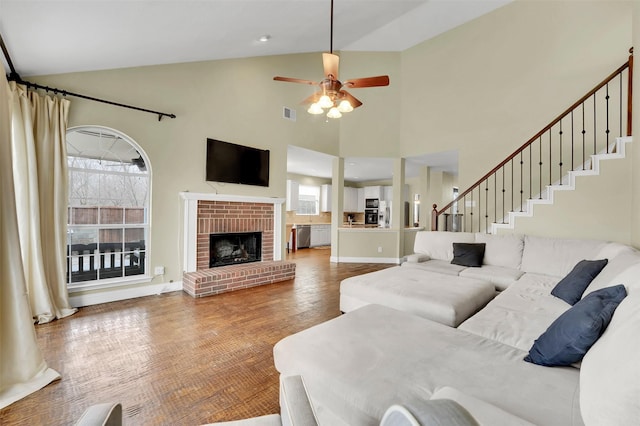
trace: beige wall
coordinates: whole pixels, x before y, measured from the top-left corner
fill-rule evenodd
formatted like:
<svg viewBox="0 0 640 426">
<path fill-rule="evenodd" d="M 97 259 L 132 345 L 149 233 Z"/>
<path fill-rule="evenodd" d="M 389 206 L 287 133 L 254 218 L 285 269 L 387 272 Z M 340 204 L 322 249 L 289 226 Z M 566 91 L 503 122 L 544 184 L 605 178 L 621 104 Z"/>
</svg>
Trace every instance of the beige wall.
<svg viewBox="0 0 640 426">
<path fill-rule="evenodd" d="M 152 115 L 79 99 L 72 99 L 69 125 L 103 125 L 124 132 L 136 141 L 149 156 L 153 174 L 151 230 L 151 251 L 148 259 L 150 267 L 165 265 L 165 281 L 178 281 L 182 279 L 182 209 L 178 192 L 183 191 L 277 197 L 286 197 L 286 157 L 288 144 L 335 154 L 338 150 L 338 122 L 327 122 L 302 112 L 299 101 L 309 95 L 312 87 L 273 81 L 272 76 L 281 75 L 314 79 L 322 69 L 321 55 L 317 53 L 157 66 L 41 77 L 32 79 L 38 82 L 93 96 L 176 114 L 176 119 L 164 119 L 160 122 Z M 208 137 L 271 150 L 270 184 L 269 188 L 205 182 L 205 142 Z M 297 122 L 281 119 L 284 105 L 297 109 Z"/>
<path fill-rule="evenodd" d="M 405 51 L 402 56 L 402 114 L 400 137 L 401 156 L 409 156 L 455 149 L 459 151 L 460 189 L 464 190 L 522 144 L 624 62 L 631 42 L 631 2 L 516 1 L 442 35 Z"/>
<path fill-rule="evenodd" d="M 165 281 L 182 279 L 182 217 L 179 191 L 286 197 L 286 148 L 290 144 L 338 156 L 404 157 L 454 149 L 459 151 L 460 189 L 474 181 L 627 59 L 626 52 L 631 43 L 632 2 L 569 2 L 517 1 L 438 37 L 400 53 L 341 53 L 341 79 L 387 74 L 392 78 L 390 87 L 352 90 L 353 95 L 364 102 L 364 106 L 336 121 L 306 114 L 298 102 L 310 94 L 309 86 L 272 81 L 272 76 L 279 75 L 317 80 L 322 71 L 320 53 L 189 63 L 39 77 L 32 80 L 73 91 L 176 114 L 178 118 L 161 120 L 148 114 L 72 98 L 69 126 L 96 124 L 120 130 L 138 142 L 149 156 L 153 172 L 150 266 L 162 265 L 166 267 Z M 209 137 L 271 150 L 271 172 L 269 188 L 204 182 L 205 139 Z M 397 236 L 383 243 L 397 245 L 384 251 L 383 257 L 396 256 L 401 249 Z M 281 119 L 283 105 L 297 109 L 297 122 Z M 355 255 L 366 246 L 345 242 L 344 251 Z M 431 200 L 422 198 L 423 222 L 428 222 Z M 636 195 L 635 223 L 639 223 L 640 211 Z M 374 242 L 367 238 L 361 242 L 374 248 Z M 634 195 L 640 187 L 636 172 Z M 637 149 L 635 164 L 640 162 Z"/>
<path fill-rule="evenodd" d="M 375 229 L 358 229 L 354 228 L 350 229 L 343 228 L 338 231 L 339 256 L 342 258 L 365 258 L 398 259 L 400 255 L 400 249 L 405 249 L 399 245 L 399 232 L 403 231 L 388 229 L 381 230 Z M 381 252 L 377 251 L 379 247 L 383 250 Z"/>
<path fill-rule="evenodd" d="M 342 81 L 353 78 L 388 75 L 391 83 L 386 87 L 359 89 L 349 89 L 349 92 L 364 104 L 353 112 L 345 115 L 340 119 L 340 156 L 345 157 L 399 157 L 398 137 L 400 130 L 400 122 L 401 104 L 400 100 L 402 83 L 400 68 L 401 62 L 401 54 L 384 52 L 369 53 L 359 52 L 341 52 L 340 71 Z"/>
</svg>

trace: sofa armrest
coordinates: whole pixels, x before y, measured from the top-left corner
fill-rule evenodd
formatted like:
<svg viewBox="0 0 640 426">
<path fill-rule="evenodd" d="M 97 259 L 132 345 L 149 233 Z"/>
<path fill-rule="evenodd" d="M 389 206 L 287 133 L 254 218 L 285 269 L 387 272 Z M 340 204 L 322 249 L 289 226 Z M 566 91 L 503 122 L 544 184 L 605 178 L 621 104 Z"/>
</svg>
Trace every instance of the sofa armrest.
<svg viewBox="0 0 640 426">
<path fill-rule="evenodd" d="M 417 253 L 413 253 L 415 254 L 408 255 L 407 258 L 407 262 L 412 263 L 418 263 L 427 261 L 431 259 L 429 255 Z"/>
<path fill-rule="evenodd" d="M 280 385 L 280 394 L 281 416 L 283 426 L 317 426 L 318 422 L 315 412 L 310 400 L 303 380 L 301 376 L 289 376 L 285 377 L 281 376 Z"/>
<path fill-rule="evenodd" d="M 431 400 L 445 399 L 454 401 L 466 409 L 480 425 L 530 426 L 534 426 L 533 424 L 525 420 L 499 408 L 487 402 L 450 387 L 444 387 L 439 389 L 432 395 Z"/>
<path fill-rule="evenodd" d="M 93 405 L 86 409 L 76 424 L 76 426 L 122 426 L 122 406 L 118 403 L 103 403 Z"/>
</svg>

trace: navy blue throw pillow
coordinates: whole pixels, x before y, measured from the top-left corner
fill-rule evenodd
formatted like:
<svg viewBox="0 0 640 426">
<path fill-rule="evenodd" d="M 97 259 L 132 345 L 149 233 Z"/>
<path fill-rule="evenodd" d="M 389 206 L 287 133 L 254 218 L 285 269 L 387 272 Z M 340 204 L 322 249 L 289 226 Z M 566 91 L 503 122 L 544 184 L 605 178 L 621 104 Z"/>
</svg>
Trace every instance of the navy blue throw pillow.
<svg viewBox="0 0 640 426">
<path fill-rule="evenodd" d="M 453 252 L 454 256 L 451 262 L 453 264 L 470 267 L 481 267 L 483 263 L 483 259 L 486 245 L 485 243 L 453 243 Z"/>
<path fill-rule="evenodd" d="M 597 290 L 591 293 L 557 318 L 549 327 L 534 343 L 528 354 L 524 359 L 525 361 L 544 366 L 567 366 L 582 360 L 587 351 L 598 339 L 606 329 L 618 305 L 628 295 L 623 284 Z"/>
<path fill-rule="evenodd" d="M 554 288 L 551 292 L 551 294 L 563 300 L 571 305 L 573 305 L 581 299 L 583 293 L 591 282 L 601 271 L 608 264 L 608 259 L 600 260 L 583 260 L 577 263 L 570 273 L 561 280 Z"/>
</svg>

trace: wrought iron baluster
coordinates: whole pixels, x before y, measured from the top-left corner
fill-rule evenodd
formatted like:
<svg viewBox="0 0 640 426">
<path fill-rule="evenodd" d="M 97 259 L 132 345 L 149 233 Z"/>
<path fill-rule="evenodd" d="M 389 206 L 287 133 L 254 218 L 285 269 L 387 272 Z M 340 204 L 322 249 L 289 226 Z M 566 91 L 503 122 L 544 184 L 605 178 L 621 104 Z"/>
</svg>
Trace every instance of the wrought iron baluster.
<svg viewBox="0 0 640 426">
<path fill-rule="evenodd" d="M 562 126 L 562 120 L 560 120 L 559 125 L 559 173 L 560 185 L 563 185 L 563 179 L 562 168 L 563 164 L 562 149 L 562 139 L 563 135 Z"/>
<path fill-rule="evenodd" d="M 606 152 L 608 155 L 609 151 L 609 135 L 610 131 L 609 126 L 609 98 L 610 100 L 609 91 L 609 85 L 607 82 L 606 87 L 606 94 L 605 98 L 606 108 L 606 132 L 605 130 L 606 136 Z"/>
<path fill-rule="evenodd" d="M 530 174 L 529 181 L 529 199 L 532 199 L 532 188 L 533 184 L 532 175 L 532 146 L 531 144 L 528 148 L 529 152 L 529 176 Z"/>
<path fill-rule="evenodd" d="M 489 183 L 489 179 L 488 177 L 485 181 L 485 232 L 489 233 L 488 232 L 489 227 L 488 226 L 488 216 L 489 218 L 488 211 L 488 203 Z"/>
<path fill-rule="evenodd" d="M 575 171 L 574 164 L 574 120 L 573 109 L 571 112 L 571 171 Z"/>
<path fill-rule="evenodd" d="M 542 172 L 542 164 L 543 166 L 542 157 L 542 136 L 540 136 L 539 141 L 539 199 L 542 199 L 542 177 L 543 173 Z"/>
<path fill-rule="evenodd" d="M 502 222 L 504 225 L 505 209 L 505 169 L 503 165 L 502 170 Z"/>
<path fill-rule="evenodd" d="M 511 186 L 510 190 L 511 194 L 511 210 L 509 211 L 513 212 L 514 210 L 514 196 L 513 192 L 514 188 L 514 166 L 513 159 L 512 157 L 510 164 L 511 162 Z"/>
<path fill-rule="evenodd" d="M 552 133 L 550 128 L 549 130 L 549 185 L 552 185 L 552 137 Z"/>
<path fill-rule="evenodd" d="M 618 74 L 620 88 L 619 89 L 619 99 L 620 103 L 619 110 L 619 137 L 622 137 L 622 125 L 623 119 L 622 121 L 623 111 L 623 100 L 622 102 L 623 94 L 623 79 L 622 75 L 623 73 L 622 72 Z"/>
<path fill-rule="evenodd" d="M 481 232 L 482 228 L 481 227 L 481 213 L 482 207 L 481 198 L 481 189 L 482 188 L 478 187 L 478 232 Z"/>
<path fill-rule="evenodd" d="M 468 232 L 473 232 L 473 211 L 475 208 L 475 206 L 473 204 L 473 191 L 470 192 L 471 196 L 471 206 L 468 207 L 472 210 L 471 211 L 469 214 L 469 224 L 471 224 L 471 230 Z"/>
<path fill-rule="evenodd" d="M 582 136 L 582 160 L 583 168 L 584 170 L 584 165 L 586 161 L 585 153 L 586 151 L 586 140 L 585 119 L 585 112 L 584 101 L 581 106 L 582 106 L 582 132 L 581 130 Z"/>
<path fill-rule="evenodd" d="M 593 152 L 594 156 L 597 152 L 597 148 L 596 144 L 597 142 L 596 137 L 597 133 L 596 120 L 596 98 L 597 92 L 593 94 L 593 104 L 594 108 L 593 127 Z"/>
<path fill-rule="evenodd" d="M 463 198 L 463 220 L 460 222 L 464 223 L 463 229 L 466 229 L 466 222 L 467 218 L 466 209 L 466 194 Z"/>
<path fill-rule="evenodd" d="M 521 150 L 520 155 L 520 212 L 524 211 L 523 210 L 523 154 Z"/>
</svg>

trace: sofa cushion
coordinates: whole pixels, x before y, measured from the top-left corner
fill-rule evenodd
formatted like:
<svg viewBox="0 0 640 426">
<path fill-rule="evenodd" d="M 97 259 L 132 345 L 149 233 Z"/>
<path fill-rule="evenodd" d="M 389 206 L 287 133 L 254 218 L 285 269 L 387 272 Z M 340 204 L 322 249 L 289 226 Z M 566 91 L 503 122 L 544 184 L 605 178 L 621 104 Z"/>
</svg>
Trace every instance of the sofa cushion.
<svg viewBox="0 0 640 426">
<path fill-rule="evenodd" d="M 582 259 L 594 259 L 608 243 L 594 240 L 578 240 L 568 239 L 546 238 L 527 235 L 525 237 L 521 269 L 525 272 L 529 272 L 554 276 L 559 277 L 563 277 L 568 274 L 575 265 Z"/>
<path fill-rule="evenodd" d="M 493 284 L 497 290 L 504 290 L 517 281 L 523 274 L 523 272 L 517 269 L 508 268 L 488 265 L 484 265 L 480 268 L 467 268 L 459 272 L 460 277 L 472 278 L 487 281 Z"/>
<path fill-rule="evenodd" d="M 417 263 L 424 262 L 430 260 L 430 256 L 426 255 L 427 254 L 413 253 L 415 254 L 408 255 L 406 258 L 408 263 Z"/>
<path fill-rule="evenodd" d="M 608 259 L 602 259 L 600 260 L 583 260 L 577 263 L 570 273 L 563 278 L 554 288 L 550 293 L 559 298 L 572 305 L 579 301 L 585 290 L 592 281 L 608 263 Z"/>
<path fill-rule="evenodd" d="M 422 425 L 437 426 L 480 426 L 469 413 L 466 409 L 456 402 L 448 399 L 426 401 L 406 407 L 399 405 L 393 405 L 387 409 L 380 423 L 380 426 L 418 426 Z"/>
<path fill-rule="evenodd" d="M 546 332 L 537 339 L 528 354 L 523 360 L 545 366 L 565 366 L 581 361 L 584 355 L 603 333 L 610 321 L 617 306 L 626 296 L 626 291 L 623 285 L 619 285 L 595 291 L 577 303 L 550 325 Z"/>
<path fill-rule="evenodd" d="M 426 271 L 434 272 L 446 275 L 452 275 L 456 276 L 460 274 L 466 267 L 458 265 L 452 264 L 446 260 L 432 260 L 427 261 L 418 263 L 414 263 L 404 262 L 401 266 L 409 268 L 415 268 L 420 269 Z"/>
<path fill-rule="evenodd" d="M 485 243 L 457 243 L 453 242 L 453 258 L 450 262 L 453 264 L 470 267 L 480 267 L 482 266 L 485 249 Z"/>
<path fill-rule="evenodd" d="M 458 328 L 484 337 L 528 352 L 534 342 L 549 326 L 556 319 L 571 307 L 567 304 L 549 293 L 559 279 L 547 275 L 528 273 L 523 275 L 520 279 L 498 295 L 480 311 L 461 324 Z"/>
<path fill-rule="evenodd" d="M 618 284 L 624 284 L 628 294 L 640 290 L 640 253 L 635 251 L 621 254 L 611 259 L 606 266 L 594 279 L 589 285 L 583 294 L 582 298 L 586 297 L 587 295 L 596 290 Z"/>
<path fill-rule="evenodd" d="M 533 424 L 493 405 L 451 387 L 446 386 L 439 389 L 432 395 L 431 400 L 437 400 L 442 399 L 455 401 L 467 410 L 472 417 L 479 423 L 483 425 L 535 426 Z"/>
<path fill-rule="evenodd" d="M 582 362 L 580 373 L 580 401 L 582 416 L 585 424 L 602 425 L 626 425 L 637 424 L 640 414 L 640 363 L 637 358 L 640 353 L 640 339 L 637 334 L 640 329 L 640 294 L 636 292 L 631 294 L 621 302 L 605 332 L 586 354 Z"/>
<path fill-rule="evenodd" d="M 283 375 L 301 374 L 305 379 L 320 424 L 337 424 L 329 420 L 341 419 L 339 424 L 356 425 L 373 425 L 379 422 L 386 408 L 397 403 L 407 404 L 418 403 L 427 399 L 440 387 L 449 386 L 459 389 L 535 424 L 549 426 L 579 423 L 580 415 L 578 403 L 579 370 L 572 368 L 546 369 L 521 361 L 526 352 L 404 312 L 378 305 L 368 305 L 285 338 L 274 346 L 274 361 L 277 370 Z"/>
<path fill-rule="evenodd" d="M 485 281 L 434 273 L 418 268 L 402 267 L 398 266 L 344 279 L 340 285 L 340 310 L 346 313 L 355 308 L 374 303 L 411 313 L 449 326 L 455 327 L 485 305 L 495 294 L 494 286 Z"/>
<path fill-rule="evenodd" d="M 524 242 L 524 237 L 520 235 L 495 235 L 483 233 L 476 233 L 475 241 L 478 243 L 485 243 L 486 246 L 483 263 L 489 265 L 515 269 L 519 269 L 521 265 Z"/>
<path fill-rule="evenodd" d="M 470 243 L 476 242 L 474 233 L 458 232 L 430 231 L 421 231 L 416 233 L 414 244 L 414 252 L 416 253 L 429 255 L 431 259 L 451 261 L 453 258 L 453 248 L 452 244 L 455 242 Z"/>
</svg>

